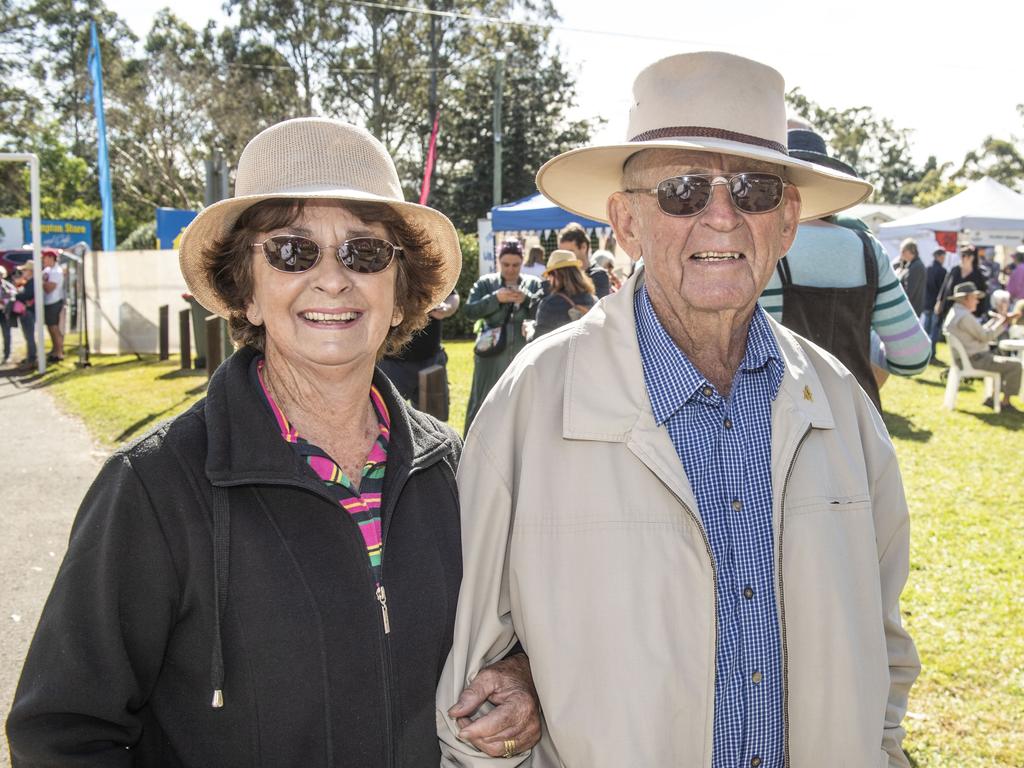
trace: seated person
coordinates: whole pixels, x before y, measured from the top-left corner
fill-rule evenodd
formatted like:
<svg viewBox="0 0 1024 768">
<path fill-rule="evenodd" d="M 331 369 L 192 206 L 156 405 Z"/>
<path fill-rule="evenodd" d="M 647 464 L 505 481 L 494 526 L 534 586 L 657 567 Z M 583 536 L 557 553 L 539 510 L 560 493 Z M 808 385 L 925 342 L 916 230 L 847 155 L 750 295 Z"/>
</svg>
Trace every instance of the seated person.
<svg viewBox="0 0 1024 768">
<path fill-rule="evenodd" d="M 999 372 L 1002 376 L 1002 407 L 1017 410 L 1010 403 L 1011 393 L 1019 396 L 1022 367 L 1018 360 L 993 354 L 988 343 L 995 341 L 1005 327 L 1020 316 L 1014 314 L 1006 315 L 998 314 L 982 325 L 973 314 L 983 293 L 969 280 L 956 285 L 950 297 L 953 302 L 952 310 L 947 316 L 943 329 L 945 334 L 955 336 L 962 344 L 973 366 L 978 369 Z M 989 398 L 984 403 L 990 407 L 995 403 Z"/>
</svg>

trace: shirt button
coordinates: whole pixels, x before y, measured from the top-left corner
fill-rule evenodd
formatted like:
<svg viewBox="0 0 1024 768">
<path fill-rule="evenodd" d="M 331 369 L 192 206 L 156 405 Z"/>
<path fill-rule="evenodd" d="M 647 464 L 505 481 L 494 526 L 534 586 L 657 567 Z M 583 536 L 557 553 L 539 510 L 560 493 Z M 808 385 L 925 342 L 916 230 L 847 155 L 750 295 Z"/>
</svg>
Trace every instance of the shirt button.
<svg viewBox="0 0 1024 768">
<path fill-rule="evenodd" d="M 701 391 L 704 396 L 710 398 L 713 394 L 713 389 L 709 386 L 705 386 Z"/>
<path fill-rule="evenodd" d="M 724 421 L 724 425 L 725 429 L 731 429 L 732 427 L 732 423 L 731 419 L 727 417 Z"/>
<path fill-rule="evenodd" d="M 759 768 L 762 763 L 761 757 L 755 756 L 750 760 L 750 765 L 754 768 Z"/>
<path fill-rule="evenodd" d="M 737 499 L 733 499 L 732 504 L 732 510 L 739 512 L 742 508 L 742 504 L 741 500 Z"/>
<path fill-rule="evenodd" d="M 752 587 L 746 586 L 743 590 L 742 595 L 743 593 L 744 598 L 748 599 L 748 600 L 752 599 L 754 595 L 754 591 Z"/>
<path fill-rule="evenodd" d="M 758 671 L 753 673 L 752 678 L 751 678 L 754 684 L 758 684 L 762 681 L 763 677 L 762 673 Z"/>
</svg>

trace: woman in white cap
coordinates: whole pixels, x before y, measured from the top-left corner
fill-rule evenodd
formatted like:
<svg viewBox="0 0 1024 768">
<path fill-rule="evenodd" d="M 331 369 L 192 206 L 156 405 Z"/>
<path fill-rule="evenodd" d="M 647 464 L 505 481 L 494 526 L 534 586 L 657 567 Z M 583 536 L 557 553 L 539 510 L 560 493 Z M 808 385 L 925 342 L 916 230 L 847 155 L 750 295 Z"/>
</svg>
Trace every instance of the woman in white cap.
<svg viewBox="0 0 1024 768">
<path fill-rule="evenodd" d="M 535 338 L 558 328 L 582 317 L 596 302 L 594 283 L 580 269 L 581 263 L 573 252 L 566 250 L 556 250 L 550 255 L 544 275 L 549 280 L 550 290 L 538 307 L 536 323 Z"/>
<path fill-rule="evenodd" d="M 87 494 L 72 530 L 70 544 L 28 655 L 7 728 L 15 765 L 273 766 L 426 766 L 440 763 L 433 706 L 436 683 L 449 650 L 461 575 L 459 508 L 454 473 L 462 446 L 452 429 L 409 407 L 375 365 L 383 354 L 400 348 L 456 283 L 462 259 L 455 230 L 442 213 L 404 201 L 393 162 L 380 142 L 362 129 L 337 121 L 311 118 L 286 121 L 262 132 L 245 148 L 238 165 L 235 197 L 204 209 L 182 236 L 180 266 L 191 293 L 208 311 L 226 318 L 238 350 L 213 374 L 206 398 L 181 416 L 113 455 Z M 474 724 L 475 745 L 502 755 L 509 740 L 528 748 L 540 734 L 536 710 L 523 705 L 532 687 L 525 657 L 519 656 L 486 673 L 523 695 Z"/>
</svg>

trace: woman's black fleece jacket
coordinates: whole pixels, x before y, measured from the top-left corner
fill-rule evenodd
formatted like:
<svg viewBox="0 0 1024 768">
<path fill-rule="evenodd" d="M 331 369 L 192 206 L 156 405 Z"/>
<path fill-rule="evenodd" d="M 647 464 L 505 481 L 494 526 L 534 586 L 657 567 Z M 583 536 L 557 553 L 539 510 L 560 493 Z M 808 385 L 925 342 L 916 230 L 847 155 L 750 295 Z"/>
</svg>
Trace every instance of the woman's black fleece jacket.
<svg viewBox="0 0 1024 768">
<path fill-rule="evenodd" d="M 383 496 L 383 575 L 391 628 L 386 636 L 364 543 L 354 521 L 333 501 L 281 434 L 250 374 L 253 350 L 233 354 L 212 377 L 207 397 L 184 414 L 110 457 L 86 496 L 73 526 L 69 547 L 31 645 L 7 725 L 14 766 L 113 766 L 214 768 L 299 767 L 419 768 L 439 765 L 434 709 L 435 687 L 450 646 L 461 572 L 459 509 L 454 478 L 461 442 L 448 427 L 408 407 L 379 371 L 374 379 L 390 411 L 392 428 Z M 213 517 L 218 498 L 222 509 L 215 557 Z M 213 689 L 223 689 L 223 708 L 212 707 Z M 223 595 L 218 611 L 214 574 Z"/>
</svg>

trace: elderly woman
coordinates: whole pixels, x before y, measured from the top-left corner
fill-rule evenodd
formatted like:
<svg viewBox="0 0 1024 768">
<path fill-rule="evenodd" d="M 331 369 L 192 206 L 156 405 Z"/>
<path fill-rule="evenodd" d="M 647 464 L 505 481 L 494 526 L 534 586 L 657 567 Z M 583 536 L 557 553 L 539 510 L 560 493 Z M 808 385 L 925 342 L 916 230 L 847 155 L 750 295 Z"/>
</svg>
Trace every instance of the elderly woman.
<svg viewBox="0 0 1024 768">
<path fill-rule="evenodd" d="M 536 277 L 522 274 L 523 250 L 519 240 L 509 240 L 502 243 L 498 252 L 498 272 L 481 276 L 474 284 L 463 310 L 469 318 L 479 321 L 483 332 L 494 331 L 496 342 L 490 350 L 481 351 L 479 341 L 475 349 L 472 386 L 465 421 L 465 429 L 467 433 L 477 412 L 487 395 L 518 352 L 527 343 L 522 322 L 534 317 L 537 305 L 544 293 L 542 282 Z"/>
<path fill-rule="evenodd" d="M 565 250 L 555 250 L 551 254 L 544 274 L 550 284 L 550 291 L 540 303 L 537 314 L 535 338 L 578 319 L 596 303 L 594 284 L 580 269 L 581 263 L 573 252 Z"/>
<path fill-rule="evenodd" d="M 205 401 L 111 457 L 82 503 L 63 562 L 30 649 L 7 727 L 15 765 L 110 766 L 437 766 L 440 760 L 433 710 L 436 683 L 449 650 L 461 574 L 459 508 L 454 477 L 460 439 L 439 421 L 410 409 L 375 365 L 384 352 L 398 350 L 454 285 L 462 262 L 456 232 L 443 214 L 404 201 L 394 165 L 382 145 L 362 129 L 327 119 L 298 119 L 271 127 L 250 141 L 239 162 L 235 198 L 207 207 L 181 238 L 181 268 L 192 295 L 209 310 L 226 318 L 238 348 L 212 377 Z M 531 746 L 540 732 L 523 655 L 482 672 L 499 682 L 465 694 L 470 707 L 497 687 L 503 704 L 468 728 L 467 739 L 496 756 Z"/>
</svg>

